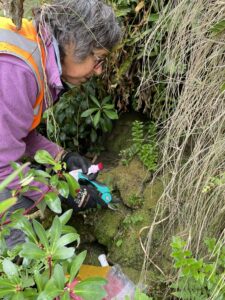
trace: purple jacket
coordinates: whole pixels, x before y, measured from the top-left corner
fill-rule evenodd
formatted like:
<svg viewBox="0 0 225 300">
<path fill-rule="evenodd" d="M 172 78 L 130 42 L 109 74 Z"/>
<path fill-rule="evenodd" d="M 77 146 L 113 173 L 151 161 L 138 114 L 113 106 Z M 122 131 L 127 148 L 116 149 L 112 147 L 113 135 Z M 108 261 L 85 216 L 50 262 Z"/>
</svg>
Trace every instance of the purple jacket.
<svg viewBox="0 0 225 300">
<path fill-rule="evenodd" d="M 11 160 L 19 162 L 24 155 L 32 157 L 38 149 L 42 149 L 46 150 L 54 157 L 62 148 L 58 146 L 33 130 L 31 133 L 29 130 L 33 120 L 33 106 L 35 102 L 38 91 L 37 83 L 33 73 L 28 65 L 18 58 L 11 55 L 4 54 L 0 54 L 0 182 L 6 178 L 12 171 L 10 164 Z M 54 101 L 56 101 L 60 92 L 63 88 L 55 56 L 54 48 L 51 42 L 47 43 L 47 60 L 46 73 L 49 87 Z M 40 192 L 35 191 L 31 191 L 26 194 L 31 200 L 37 200 L 40 196 Z M 48 190 L 45 185 L 36 182 L 31 184 L 39 187 L 43 191 Z M 18 185 L 17 179 L 10 184 L 9 189 L 15 189 Z"/>
</svg>

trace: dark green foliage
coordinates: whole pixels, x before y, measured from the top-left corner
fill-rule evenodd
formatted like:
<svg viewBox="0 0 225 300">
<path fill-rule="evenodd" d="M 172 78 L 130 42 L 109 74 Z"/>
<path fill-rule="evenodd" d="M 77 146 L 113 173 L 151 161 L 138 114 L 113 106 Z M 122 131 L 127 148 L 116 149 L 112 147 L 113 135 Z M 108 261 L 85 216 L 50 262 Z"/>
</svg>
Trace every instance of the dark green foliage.
<svg viewBox="0 0 225 300">
<path fill-rule="evenodd" d="M 112 120 L 118 119 L 118 116 L 113 104 L 110 96 L 106 95 L 107 96 L 102 95 L 100 87 L 97 91 L 96 84 L 96 80 L 94 79 L 84 85 L 73 89 L 69 91 L 61 97 L 60 101 L 55 105 L 54 109 L 56 121 L 58 125 L 58 139 L 61 145 L 67 148 L 79 150 L 82 152 L 99 151 L 103 149 L 101 143 L 103 134 L 111 131 L 112 127 Z M 49 123 L 48 133 L 50 137 L 54 138 L 54 126 Z"/>
</svg>

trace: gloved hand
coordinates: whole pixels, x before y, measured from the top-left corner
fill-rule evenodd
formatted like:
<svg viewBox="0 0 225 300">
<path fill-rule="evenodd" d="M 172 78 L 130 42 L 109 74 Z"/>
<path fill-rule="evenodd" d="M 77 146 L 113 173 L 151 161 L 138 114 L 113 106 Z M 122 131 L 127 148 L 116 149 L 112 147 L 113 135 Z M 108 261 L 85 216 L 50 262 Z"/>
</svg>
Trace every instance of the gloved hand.
<svg viewBox="0 0 225 300">
<path fill-rule="evenodd" d="M 62 200 L 76 212 L 82 211 L 90 208 L 103 207 L 107 208 L 107 204 L 102 200 L 100 195 L 96 189 L 95 187 L 90 184 L 85 184 L 87 185 L 81 185 L 80 191 L 78 193 L 76 198 L 71 197 L 70 195 L 67 199 L 63 198 Z"/>
<path fill-rule="evenodd" d="M 82 171 L 85 175 L 86 174 L 88 173 L 88 169 L 91 165 L 91 163 L 89 160 L 77 153 L 69 152 L 66 153 L 66 154 L 62 156 L 62 162 L 65 162 L 67 167 L 67 171 L 69 172 L 74 170 L 77 169 L 82 169 Z M 95 180 L 98 174 L 99 173 L 96 173 L 94 174 L 87 175 L 90 180 Z"/>
</svg>

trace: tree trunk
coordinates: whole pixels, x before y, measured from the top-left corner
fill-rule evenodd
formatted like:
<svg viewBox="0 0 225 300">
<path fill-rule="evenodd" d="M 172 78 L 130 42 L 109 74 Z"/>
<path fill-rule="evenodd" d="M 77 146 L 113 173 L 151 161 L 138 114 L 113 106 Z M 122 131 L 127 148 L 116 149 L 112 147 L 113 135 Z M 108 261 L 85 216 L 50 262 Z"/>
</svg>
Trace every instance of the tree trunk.
<svg viewBox="0 0 225 300">
<path fill-rule="evenodd" d="M 24 0 L 3 0 L 3 7 L 4 15 L 12 18 L 13 23 L 15 24 L 18 30 L 21 28 L 23 13 L 24 13 L 23 6 Z"/>
</svg>

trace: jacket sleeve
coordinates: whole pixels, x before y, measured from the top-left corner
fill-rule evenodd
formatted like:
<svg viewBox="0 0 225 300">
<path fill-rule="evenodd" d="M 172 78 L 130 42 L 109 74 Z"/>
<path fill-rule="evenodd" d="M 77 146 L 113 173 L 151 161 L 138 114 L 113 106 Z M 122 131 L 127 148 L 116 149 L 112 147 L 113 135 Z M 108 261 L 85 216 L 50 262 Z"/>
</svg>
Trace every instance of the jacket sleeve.
<svg viewBox="0 0 225 300">
<path fill-rule="evenodd" d="M 49 151 L 53 156 L 57 153 L 58 149 L 55 144 L 50 142 L 46 139 L 34 131 L 30 133 L 29 131 L 33 121 L 33 106 L 36 100 L 38 89 L 35 77 L 31 70 L 24 62 L 19 59 L 9 55 L 0 55 L 0 136 L 0 182 L 6 178 L 12 171 L 10 163 L 12 161 L 20 162 L 25 153 L 29 153 L 32 157 L 36 151 L 41 148 Z M 31 191 L 26 194 L 26 196 L 33 200 L 37 200 L 43 192 L 47 191 L 47 187 L 43 184 L 36 182 L 31 184 L 40 188 L 42 192 L 35 191 Z M 19 183 L 18 179 L 15 179 L 9 186 L 10 189 L 15 189 Z"/>
</svg>

